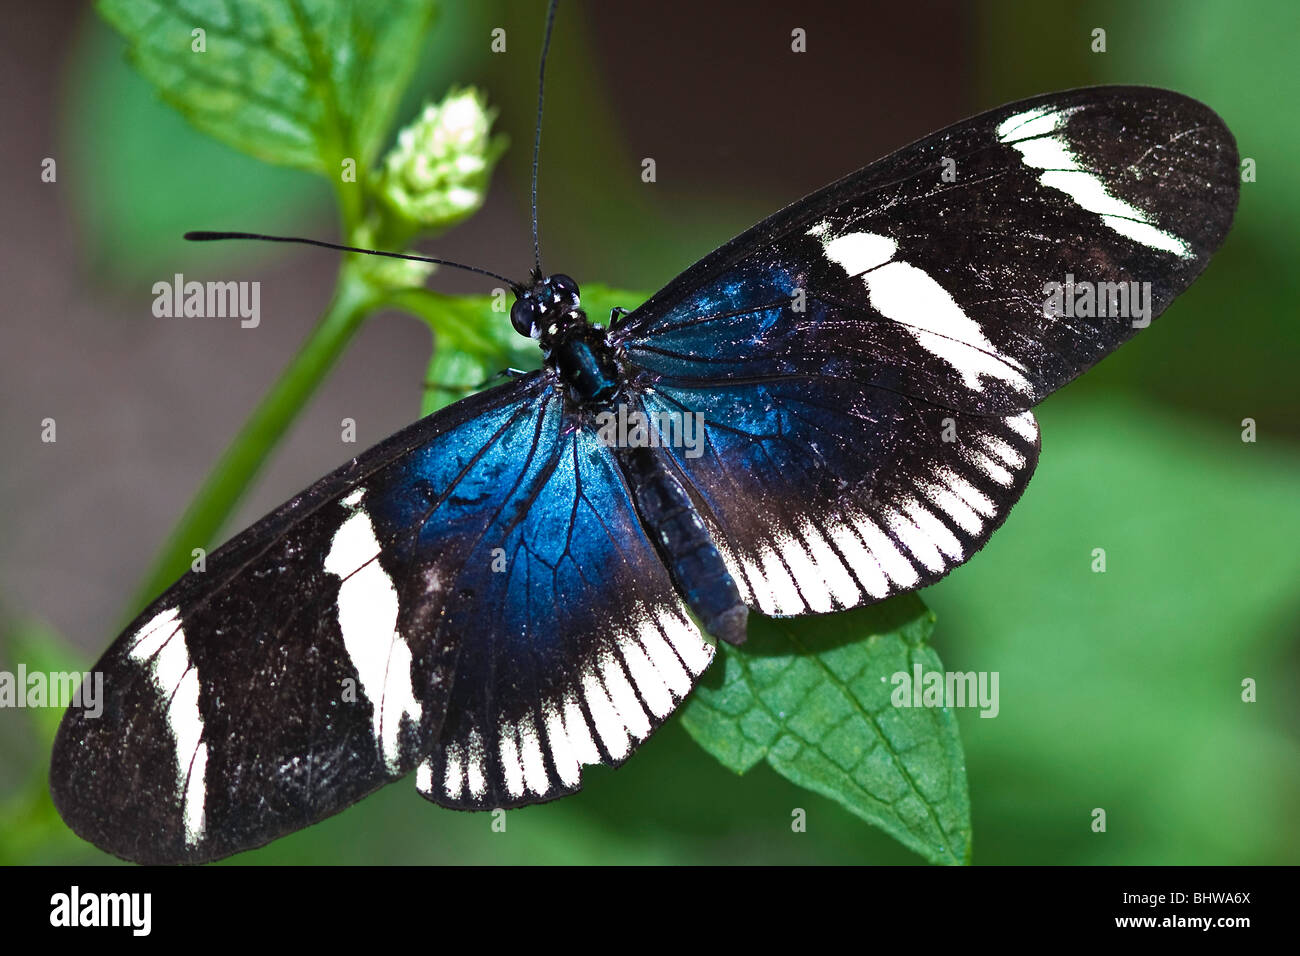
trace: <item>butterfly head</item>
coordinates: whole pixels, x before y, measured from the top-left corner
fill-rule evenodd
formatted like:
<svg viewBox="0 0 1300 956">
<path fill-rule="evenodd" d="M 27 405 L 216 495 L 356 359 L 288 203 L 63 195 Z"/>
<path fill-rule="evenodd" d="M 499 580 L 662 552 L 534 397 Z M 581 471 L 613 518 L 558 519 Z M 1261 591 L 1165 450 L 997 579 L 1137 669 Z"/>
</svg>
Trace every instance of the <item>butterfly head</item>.
<svg viewBox="0 0 1300 956">
<path fill-rule="evenodd" d="M 616 350 L 608 344 L 604 327 L 590 322 L 581 307 L 579 289 L 574 280 L 562 274 L 548 276 L 534 275 L 532 288 L 516 289 L 517 300 L 511 309 L 511 322 L 516 331 L 537 341 L 543 352 L 546 365 L 557 374 L 556 383 L 562 383 L 575 403 L 582 406 L 603 405 L 618 394 L 622 375 Z"/>
<path fill-rule="evenodd" d="M 580 307 L 580 296 L 578 284 L 568 276 L 559 273 L 548 276 L 535 276 L 531 287 L 517 291 L 517 299 L 511 310 L 510 318 L 513 326 L 519 334 L 538 340 L 546 349 L 550 343 L 563 337 L 565 331 L 576 323 L 586 324 L 586 317 Z"/>
</svg>

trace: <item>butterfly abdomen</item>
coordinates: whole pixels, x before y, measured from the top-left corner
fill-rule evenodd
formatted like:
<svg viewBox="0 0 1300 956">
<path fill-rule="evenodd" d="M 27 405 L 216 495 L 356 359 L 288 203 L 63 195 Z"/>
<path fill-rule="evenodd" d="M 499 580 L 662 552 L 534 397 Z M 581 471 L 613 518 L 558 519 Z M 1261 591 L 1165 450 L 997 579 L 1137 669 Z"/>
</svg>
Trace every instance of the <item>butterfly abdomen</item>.
<svg viewBox="0 0 1300 956">
<path fill-rule="evenodd" d="M 669 573 L 675 587 L 699 622 L 709 634 L 733 644 L 743 643 L 748 611 L 731 576 L 708 531 L 681 483 L 674 477 L 655 449 L 648 447 L 625 447 L 618 450 L 617 458 L 630 487 L 639 518 Z"/>
</svg>

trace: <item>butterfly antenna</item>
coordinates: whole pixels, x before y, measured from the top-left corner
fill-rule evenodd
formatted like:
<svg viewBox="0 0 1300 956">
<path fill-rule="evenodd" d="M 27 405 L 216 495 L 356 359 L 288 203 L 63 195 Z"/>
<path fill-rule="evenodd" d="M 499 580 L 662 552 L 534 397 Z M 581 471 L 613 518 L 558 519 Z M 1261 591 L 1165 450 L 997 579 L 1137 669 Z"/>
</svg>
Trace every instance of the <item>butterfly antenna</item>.
<svg viewBox="0 0 1300 956">
<path fill-rule="evenodd" d="M 531 189 L 532 232 L 535 262 L 534 278 L 540 278 L 542 274 L 539 237 L 537 200 L 539 155 L 542 125 L 546 64 L 558 0 L 551 0 L 548 10 L 539 69 L 537 108 L 532 166 Z"/>
<path fill-rule="evenodd" d="M 190 231 L 183 234 L 186 240 L 199 242 L 229 240 L 252 240 L 310 245 L 330 249 L 442 265 L 494 278 L 504 282 L 513 290 L 517 292 L 523 288 L 520 284 L 496 272 L 440 258 L 361 248 L 303 237 L 289 237 L 243 232 Z"/>
</svg>

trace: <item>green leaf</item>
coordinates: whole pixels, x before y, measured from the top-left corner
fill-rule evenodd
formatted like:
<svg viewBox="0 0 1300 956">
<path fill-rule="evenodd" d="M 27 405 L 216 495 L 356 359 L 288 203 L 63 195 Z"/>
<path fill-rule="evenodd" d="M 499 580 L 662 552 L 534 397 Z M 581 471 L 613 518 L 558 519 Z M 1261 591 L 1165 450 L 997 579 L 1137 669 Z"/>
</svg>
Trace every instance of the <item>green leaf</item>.
<svg viewBox="0 0 1300 956">
<path fill-rule="evenodd" d="M 538 367 L 541 356 L 535 344 L 514 332 L 505 313 L 492 308 L 497 302 L 510 303 L 508 291 L 503 289 L 495 296 L 448 296 L 421 288 L 400 290 L 389 296 L 390 304 L 416 315 L 428 324 L 434 336 L 434 348 L 426 373 L 421 415 L 428 415 L 467 396 L 487 384 L 498 384 L 496 374 L 508 367 L 529 369 Z"/>
<path fill-rule="evenodd" d="M 483 359 L 468 353 L 445 348 L 435 348 L 427 371 L 424 395 L 420 415 L 426 416 L 467 396 L 484 384 L 495 374 Z"/>
<path fill-rule="evenodd" d="M 302 229 L 304 221 L 321 220 L 333 199 L 328 182 L 287 167 L 272 166 L 241 153 L 199 131 L 157 96 L 154 89 L 125 58 L 125 40 L 106 23 L 93 17 L 87 21 L 68 57 L 67 98 L 62 120 L 62 157 L 77 174 L 66 178 L 70 208 L 75 209 L 85 250 L 77 256 L 94 272 L 134 289 L 161 276 L 204 269 L 213 274 L 242 267 L 251 260 L 268 263 L 299 254 L 296 249 L 249 243 L 216 243 L 198 247 L 181 241 L 183 232 L 214 223 L 253 224 L 258 231 L 281 234 Z"/>
<path fill-rule="evenodd" d="M 931 861 L 961 865 L 969 859 L 971 833 L 969 800 L 964 759 L 955 716 L 945 708 L 895 707 L 892 674 L 943 670 L 937 654 L 926 645 L 935 619 L 916 595 L 905 595 L 883 603 L 843 614 L 798 619 L 774 619 L 751 615 L 748 640 L 742 649 L 721 645 L 722 682 L 711 685 L 708 675 L 682 711 L 683 724 L 695 740 L 727 767 L 740 774 L 764 759 L 780 774 L 803 787 L 833 799 Z"/>
<path fill-rule="evenodd" d="M 358 182 L 382 144 L 398 102 L 410 78 L 435 9 L 433 0 L 388 0 L 382 3 L 336 0 L 194 0 L 186 5 L 158 0 L 98 0 L 100 13 L 128 39 L 130 59 L 166 100 L 197 127 L 229 145 L 266 161 L 319 172 L 337 181 L 344 157 L 358 161 Z"/>
</svg>

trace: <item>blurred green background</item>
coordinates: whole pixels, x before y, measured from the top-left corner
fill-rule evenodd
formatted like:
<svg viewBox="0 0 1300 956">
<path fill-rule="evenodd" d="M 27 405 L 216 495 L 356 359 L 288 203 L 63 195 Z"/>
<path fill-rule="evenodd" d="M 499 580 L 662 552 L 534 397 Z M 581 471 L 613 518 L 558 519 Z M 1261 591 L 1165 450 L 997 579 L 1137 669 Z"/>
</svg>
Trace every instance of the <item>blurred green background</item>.
<svg viewBox="0 0 1300 956">
<path fill-rule="evenodd" d="M 1297 178 L 1300 20 L 1288 0 L 1062 4 L 917 2 L 895 5 L 663 2 L 650 6 L 564 2 L 549 77 L 540 206 L 545 263 L 582 281 L 649 290 L 763 215 L 917 137 L 979 110 L 1039 92 L 1114 81 L 1172 87 L 1217 109 L 1258 167 L 1258 182 L 1244 185 L 1235 227 L 1205 276 L 1150 330 L 1041 407 L 1043 458 L 1024 498 L 984 552 L 923 596 L 939 617 L 934 645 L 948 669 L 1000 672 L 1001 714 L 959 713 L 972 799 L 975 863 L 1296 863 L 1300 857 L 1300 747 L 1297 740 L 1300 587 L 1300 391 L 1297 387 Z M 267 247 L 186 247 L 185 229 L 254 229 L 330 237 L 336 225 L 328 186 L 305 174 L 260 164 L 200 135 L 162 103 L 122 59 L 123 42 L 81 3 L 51 3 L 7 10 L 4 51 L 4 346 L 0 353 L 0 628 L 0 667 L 88 667 L 115 632 L 156 549 L 213 462 L 325 306 L 336 260 L 328 253 Z M 591 770 L 578 797 L 510 813 L 506 834 L 491 832 L 489 817 L 437 810 L 400 783 L 319 826 L 237 859 L 242 862 L 913 863 L 920 859 L 830 801 L 796 788 L 764 766 L 735 778 L 670 723 L 618 771 Z M 512 140 L 484 210 L 427 249 L 515 275 L 528 268 L 527 179 L 541 4 L 445 3 L 398 122 L 457 82 L 482 85 Z M 397 316 L 369 324 L 282 447 L 230 528 L 241 527 L 339 462 L 338 419 L 355 417 L 364 447 L 416 417 L 429 342 L 425 325 Z M 15 863 L 108 861 L 61 826 L 40 786 L 58 713 L 0 710 L 0 861 Z M 156 320 L 149 287 L 174 272 L 218 274 L 263 281 L 262 327 Z M 446 274 L 431 280 L 443 292 L 484 292 L 472 277 Z M 58 418 L 58 444 L 39 443 L 39 421 Z M 58 158 L 58 183 L 39 183 L 40 159 Z M 508 53 L 490 54 L 488 32 L 507 28 Z M 789 53 L 791 28 L 807 29 L 808 53 Z M 658 182 L 641 182 L 641 158 L 656 158 Z M 807 833 L 790 832 L 794 807 L 808 810 Z M 1107 53 L 1089 51 L 1095 27 L 1107 30 Z M 1090 571 L 1095 547 L 1107 549 L 1107 573 Z M 1107 833 L 1090 830 L 1095 807 L 1107 810 Z M 1241 702 L 1245 678 L 1258 681 L 1258 702 Z M 1246 417 L 1258 422 L 1258 442 L 1240 440 Z"/>
</svg>

